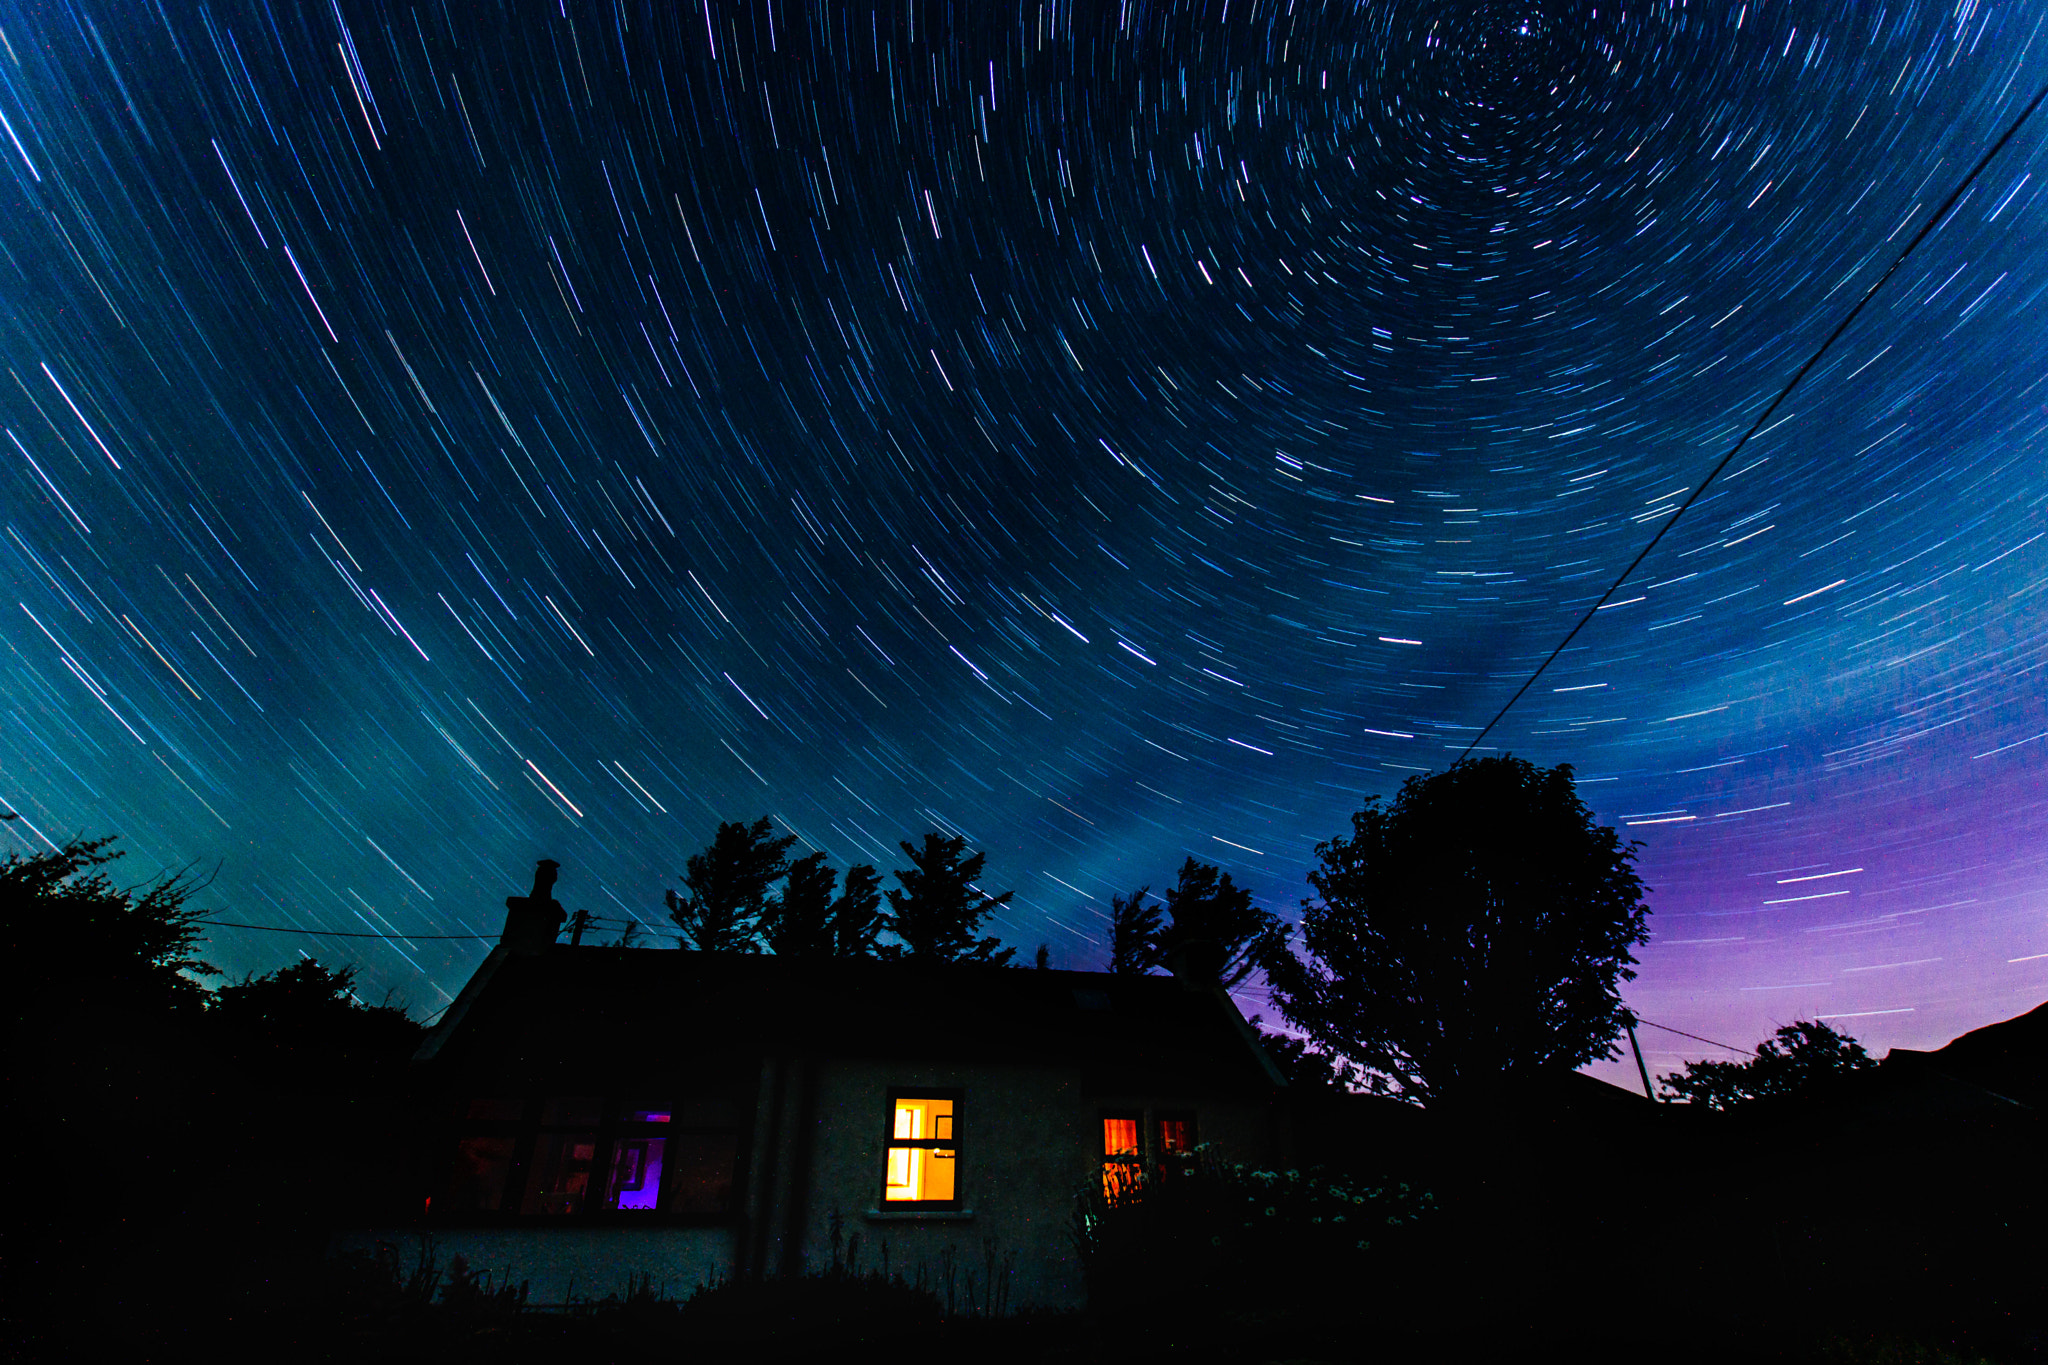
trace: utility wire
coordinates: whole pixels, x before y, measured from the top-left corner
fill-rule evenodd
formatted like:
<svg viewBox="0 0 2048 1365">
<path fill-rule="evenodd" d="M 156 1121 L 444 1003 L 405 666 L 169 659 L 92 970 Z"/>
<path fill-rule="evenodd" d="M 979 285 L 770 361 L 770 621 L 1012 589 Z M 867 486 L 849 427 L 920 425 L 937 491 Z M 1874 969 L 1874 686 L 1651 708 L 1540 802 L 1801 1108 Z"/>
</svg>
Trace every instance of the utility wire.
<svg viewBox="0 0 2048 1365">
<path fill-rule="evenodd" d="M 495 935 L 479 934 L 433 935 L 419 934 L 405 935 L 307 929 L 285 926 L 266 926 L 206 919 L 195 919 L 187 922 L 192 923 L 259 931 L 304 934 L 342 938 L 408 941 L 421 940 L 495 940 Z"/>
<path fill-rule="evenodd" d="M 1744 1056 L 1754 1055 L 1754 1050 L 1740 1048 L 1692 1034 L 1636 1016 L 1634 1022 L 1728 1050 Z"/>
<path fill-rule="evenodd" d="M 342 938 L 407 941 L 421 940 L 436 941 L 451 941 L 456 940 L 479 941 L 494 940 L 498 935 L 480 934 L 384 934 L 353 931 L 335 931 L 299 928 L 292 926 L 267 926 L 207 919 L 193 919 L 189 923 L 269 932 L 306 934 Z M 624 925 L 626 921 L 602 917 L 592 917 L 588 924 Z"/>
<path fill-rule="evenodd" d="M 1742 449 L 1764 427 L 1774 413 L 1919 246 L 1943 222 L 1994 157 L 2006 146 L 2048 95 L 2048 83 L 2043 86 L 1897 256 L 1891 266 L 1867 290 L 1810 357 L 1797 370 L 1762 413 L 1671 517 L 1667 518 L 1657 532 L 1587 612 L 1460 755 L 1460 762 L 1470 755 L 1621 586 Z"/>
</svg>

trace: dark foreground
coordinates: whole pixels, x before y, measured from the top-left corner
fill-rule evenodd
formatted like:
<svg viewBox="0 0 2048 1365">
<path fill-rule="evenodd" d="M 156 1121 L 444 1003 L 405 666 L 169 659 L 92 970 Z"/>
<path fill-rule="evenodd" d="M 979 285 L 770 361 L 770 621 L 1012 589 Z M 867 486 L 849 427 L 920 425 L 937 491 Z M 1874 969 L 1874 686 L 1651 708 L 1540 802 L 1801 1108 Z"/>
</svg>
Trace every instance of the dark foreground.
<svg viewBox="0 0 2048 1365">
<path fill-rule="evenodd" d="M 2048 1364 L 2048 1101 L 2041 1088 L 1993 1095 L 1938 1072 L 1887 1067 L 1832 1097 L 1723 1115 L 1648 1103 L 1597 1084 L 1516 1113 L 1453 1122 L 1362 1097 L 1299 1097 L 1291 1118 L 1302 1175 L 1257 1187 L 1222 1167 L 1152 1181 L 1147 1198 L 1096 1213 L 1084 1251 L 1092 1307 L 1084 1313 L 980 1317 L 924 1287 L 838 1269 L 770 1285 L 725 1285 L 678 1302 L 631 1291 L 546 1314 L 415 1240 L 370 1259 L 329 1256 L 331 1236 L 404 1181 L 363 1154 L 405 1149 L 371 1084 L 328 1095 L 200 1082 L 138 1046 L 132 1030 L 97 1055 L 128 1059 L 43 1091 L 66 1103 L 15 1107 L 7 1211 L 0 1221 L 0 1360 L 568 1361 L 898 1359 L 954 1361 L 1207 1362 L 1840 1362 L 1844 1365 Z M 1330 1215 L 1336 1190 L 1352 1197 L 1342 1235 Z"/>
<path fill-rule="evenodd" d="M 1505 1153 L 1489 1142 L 1382 1149 L 1374 1157 L 1405 1174 L 1428 1172 L 1441 1196 L 1355 1257 L 1309 1221 L 1281 1215 L 1228 1242 L 1229 1209 L 1192 1180 L 1142 1206 L 1114 1210 L 1092 1247 L 1090 1311 L 987 1318 L 948 1309 L 941 1293 L 896 1279 L 831 1269 L 798 1280 L 716 1287 L 676 1302 L 642 1291 L 545 1313 L 522 1305 L 519 1292 L 441 1259 L 427 1238 L 354 1259 L 326 1255 L 326 1227 L 263 1199 L 228 1215 L 167 1199 L 153 1216 L 89 1227 L 51 1212 L 6 1231 L 0 1358 L 15 1360 L 573 1361 L 906 1359 L 1118 1365 L 1288 1362 L 1835 1362 L 1839 1365 L 2017 1365 L 2048 1360 L 2048 1258 L 2039 1127 L 1955 1130 L 1918 1147 L 1830 1127 L 1714 1125 L 1692 1134 L 1594 1126 Z"/>
</svg>

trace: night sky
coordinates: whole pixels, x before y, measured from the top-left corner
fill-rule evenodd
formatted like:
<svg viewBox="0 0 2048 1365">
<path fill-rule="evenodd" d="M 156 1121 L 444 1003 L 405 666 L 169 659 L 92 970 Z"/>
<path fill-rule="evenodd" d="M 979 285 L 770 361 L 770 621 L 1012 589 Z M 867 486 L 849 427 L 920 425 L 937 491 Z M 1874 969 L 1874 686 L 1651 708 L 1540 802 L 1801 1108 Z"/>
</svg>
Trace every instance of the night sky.
<svg viewBox="0 0 2048 1365">
<path fill-rule="evenodd" d="M 902 865 L 896 842 L 934 828 L 965 834 L 1015 900 L 991 928 L 1062 967 L 1100 967 L 1108 896 L 1210 860 L 1291 917 L 1317 843 L 1342 832 L 1361 798 L 1453 761 L 1722 456 L 2048 77 L 2048 7 L 2016 3 L 1624 4 L 826 4 L 180 5 L 93 1 L 5 9 L 0 25 L 0 575 L 0 791 L 7 848 L 117 832 L 130 881 L 197 861 L 216 918 L 364 933 L 493 934 L 538 856 L 561 860 L 564 904 L 663 929 L 662 893 L 721 821 L 772 816 L 834 861 Z M 2047 114 L 2025 128 L 1776 415 L 1490 736 L 1482 750 L 1573 764 L 1597 816 L 1641 840 L 1655 935 L 1627 997 L 1646 1019 L 1746 1046 L 1793 1017 L 1828 1017 L 1872 1046 L 1929 1046 L 2048 998 L 2048 435 Z M 314 955 L 361 965 L 363 996 L 438 1010 L 487 950 L 484 941 L 332 939 L 216 928 L 204 954 L 238 975 Z M 1653 1069 L 1714 1050 L 1646 1030 Z"/>
</svg>

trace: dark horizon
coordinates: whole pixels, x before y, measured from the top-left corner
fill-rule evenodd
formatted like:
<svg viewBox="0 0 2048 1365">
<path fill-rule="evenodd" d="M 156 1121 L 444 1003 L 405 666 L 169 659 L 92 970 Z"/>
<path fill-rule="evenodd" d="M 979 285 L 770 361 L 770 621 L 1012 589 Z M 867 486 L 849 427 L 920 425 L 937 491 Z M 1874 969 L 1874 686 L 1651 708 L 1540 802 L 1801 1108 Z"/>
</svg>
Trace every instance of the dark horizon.
<svg viewBox="0 0 2048 1365">
<path fill-rule="evenodd" d="M 383 943 L 216 928 L 201 953 L 238 976 L 313 954 L 433 1012 L 465 981 L 539 856 L 563 862 L 562 903 L 665 929 L 662 895 L 721 822 L 771 815 L 807 849 L 890 871 L 926 829 L 964 834 L 1013 901 L 988 929 L 1067 968 L 1100 968 L 1108 898 L 1209 861 L 1292 919 L 1314 851 L 1365 798 L 1452 762 L 1694 488 L 2048 77 L 2026 9 L 1894 14 L 1803 4 L 1725 14 L 1604 5 L 1305 12 L 1264 3 L 957 11 L 916 1 L 886 18 L 844 7 L 463 15 L 376 4 L 179 14 L 104 4 L 0 25 L 0 265 L 6 612 L 0 850 L 118 833 L 125 879 L 218 862 L 211 918 L 313 929 L 487 936 Z M 2043 594 L 2042 142 L 2028 124 L 1759 435 L 1492 733 L 1482 751 L 1571 764 L 1598 819 L 1641 841 L 1654 933 L 1626 999 L 1643 1018 L 1748 1048 L 1793 1018 L 1826 1018 L 1871 1047 L 1930 1047 L 2048 999 Z M 1649 1029 L 1653 1072 L 1716 1052 Z"/>
</svg>

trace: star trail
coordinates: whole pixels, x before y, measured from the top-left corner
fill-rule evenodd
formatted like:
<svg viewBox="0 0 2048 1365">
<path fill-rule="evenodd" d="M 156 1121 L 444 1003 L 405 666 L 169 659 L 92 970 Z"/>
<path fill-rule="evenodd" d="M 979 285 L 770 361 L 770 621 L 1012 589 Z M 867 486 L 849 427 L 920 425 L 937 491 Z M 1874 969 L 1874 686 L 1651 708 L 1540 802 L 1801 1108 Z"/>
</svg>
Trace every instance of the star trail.
<svg viewBox="0 0 2048 1365">
<path fill-rule="evenodd" d="M 1068 967 L 1101 966 L 1108 899 L 1200 857 L 1290 914 L 1315 853 L 1364 798 L 1456 759 L 1595 603 L 1599 609 L 1476 750 L 1572 764 L 1597 815 L 1642 842 L 1655 934 L 1628 1000 L 1646 1019 L 1747 1046 L 1793 1017 L 1829 1019 L 1872 1045 L 1930 1046 L 2048 997 L 2048 458 L 2042 126 L 2029 122 L 1621 588 L 1599 601 L 2048 79 L 2038 3 L 1200 4 L 329 4 L 62 4 L 0 19 L 0 642 L 0 795 L 10 848 L 119 833 L 129 876 L 217 864 L 209 957 L 238 974 L 314 953 L 429 1013 L 465 978 L 534 859 L 560 859 L 564 904 L 662 929 L 662 893 L 720 822 L 767 815 L 837 863 L 900 864 L 895 842 L 933 828 L 967 836 L 1014 899 L 991 929 Z M 1656 1071 L 1710 1052 L 1667 1030 L 1644 1039 Z"/>
</svg>

